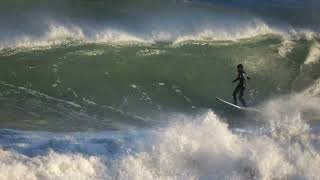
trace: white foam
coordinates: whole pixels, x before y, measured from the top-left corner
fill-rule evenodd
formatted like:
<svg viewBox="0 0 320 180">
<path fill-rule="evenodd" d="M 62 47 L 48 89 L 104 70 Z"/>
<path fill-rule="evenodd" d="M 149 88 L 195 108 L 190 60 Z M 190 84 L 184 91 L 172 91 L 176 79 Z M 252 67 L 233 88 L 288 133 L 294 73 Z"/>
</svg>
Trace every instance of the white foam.
<svg viewBox="0 0 320 180">
<path fill-rule="evenodd" d="M 147 179 L 234 179 L 293 179 L 297 178 L 310 179 L 317 179 L 320 168 L 320 156 L 318 151 L 314 149 L 308 138 L 303 138 L 307 130 L 302 133 L 289 134 L 285 136 L 265 135 L 252 134 L 245 136 L 232 132 L 224 122 L 211 111 L 197 117 L 177 115 L 172 120 L 180 120 L 166 127 L 148 133 L 141 139 L 136 139 L 129 134 L 130 139 L 125 146 L 127 153 L 120 153 L 118 157 L 112 159 L 107 152 L 116 150 L 109 149 L 103 143 L 99 147 L 101 153 L 105 147 L 105 155 L 86 155 L 75 153 L 58 153 L 51 151 L 45 154 L 32 157 L 27 157 L 16 152 L 4 151 L 0 153 L 0 172 L 2 179 L 17 179 L 21 178 L 28 179 Z M 81 147 L 94 148 L 99 146 L 90 144 L 82 144 Z M 284 126 L 279 131 L 287 132 L 288 127 Z M 127 141 L 119 140 L 117 142 L 125 143 Z M 76 144 L 83 143 L 77 139 Z M 98 134 L 95 139 L 99 138 Z"/>
<path fill-rule="evenodd" d="M 44 34 L 40 35 L 25 35 L 27 34 L 18 35 L 15 37 L 11 37 L 12 40 L 0 41 L 0 49 L 7 48 L 25 48 L 38 49 L 49 48 L 52 46 L 59 45 L 72 42 L 99 43 L 112 43 L 119 44 L 123 43 L 127 44 L 134 43 L 149 43 L 145 40 L 136 36 L 121 30 L 118 30 L 109 28 L 103 29 L 100 32 L 92 29 L 88 31 L 91 33 L 85 33 L 83 28 L 79 26 L 75 25 L 69 25 L 61 24 L 53 22 L 53 23 L 49 24 Z M 94 32 L 95 36 L 89 35 Z"/>
<path fill-rule="evenodd" d="M 51 46 L 57 45 L 68 42 L 69 41 L 80 41 L 85 39 L 84 35 L 80 27 L 74 26 L 66 26 L 55 24 L 50 24 L 47 31 L 46 31 L 44 35 L 39 36 L 35 36 L 23 34 L 19 36 L 15 37 L 13 37 L 14 41 L 9 41 L 1 42 L 0 48 L 15 48 L 19 47 L 26 48 L 37 48 L 41 47 L 43 48 Z"/>
<path fill-rule="evenodd" d="M 27 180 L 48 179 L 77 179 L 81 180 L 92 179 L 103 179 L 107 178 L 106 174 L 104 171 L 105 167 L 99 158 L 91 156 L 84 156 L 80 154 L 61 154 L 51 151 L 45 156 L 39 156 L 32 158 L 26 156 L 20 155 L 16 153 L 7 151 L 0 151 L 0 158 L 1 162 L 0 167 L 0 179 L 7 180 L 14 180 L 23 179 Z"/>
<path fill-rule="evenodd" d="M 282 45 L 278 48 L 278 52 L 280 56 L 285 57 L 291 52 L 294 47 L 295 43 L 291 40 L 287 39 L 283 39 L 285 40 L 280 44 Z"/>
<path fill-rule="evenodd" d="M 309 54 L 308 55 L 304 63 L 304 64 L 308 65 L 318 63 L 320 59 L 320 44 L 316 43 L 314 43 L 310 48 Z"/>
<path fill-rule="evenodd" d="M 121 138 L 111 132 L 106 132 L 110 135 L 108 141 L 102 139 L 101 144 L 97 143 L 101 136 L 97 134 L 89 136 L 85 133 L 81 133 L 84 141 L 78 137 L 75 141 L 72 134 L 59 138 L 71 141 L 71 145 L 67 145 L 63 140 L 61 145 L 64 153 L 58 153 L 53 151 L 43 152 L 36 156 L 25 156 L 12 148 L 8 151 L 0 151 L 0 179 L 71 179 L 187 179 L 317 179 L 320 168 L 320 151 L 317 147 L 320 138 L 319 133 L 311 134 L 310 128 L 306 121 L 309 117 L 302 115 L 307 110 L 320 111 L 320 79 L 315 81 L 312 86 L 301 92 L 271 100 L 263 106 L 263 114 L 262 118 L 268 127 L 258 134 L 253 131 L 243 134 L 239 131 L 232 131 L 224 121 L 211 110 L 198 116 L 177 115 L 170 118 L 171 124 L 166 127 L 145 131 L 128 133 L 128 137 Z M 30 139 L 23 137 L 23 146 L 20 141 L 13 147 L 20 148 L 27 148 L 36 145 L 37 141 L 45 139 L 38 135 Z M 109 139 L 114 138 L 117 146 L 121 147 L 119 152 L 115 152 L 118 148 L 108 146 Z M 68 153 L 69 146 L 76 146 L 72 149 L 79 149 L 78 153 Z M 95 144 L 87 143 L 90 138 L 94 139 Z M 47 143 L 52 144 L 50 138 L 54 138 L 51 134 Z M 52 141 L 56 143 L 55 149 L 59 148 L 58 141 Z M 110 156 L 110 152 L 115 153 L 116 157 Z M 6 143 L 15 144 L 14 140 Z M 86 155 L 86 152 L 91 152 L 91 155 Z M 80 149 L 85 149 L 82 154 Z"/>
<path fill-rule="evenodd" d="M 93 42 L 108 43 L 148 43 L 148 40 L 143 39 L 131 34 L 124 31 L 119 30 L 107 29 L 96 34 L 95 38 L 92 40 Z"/>
<path fill-rule="evenodd" d="M 48 29 L 49 29 L 45 36 L 46 40 L 49 42 L 53 42 L 54 45 L 56 43 L 54 42 L 60 43 L 60 41 L 63 41 L 70 38 L 73 40 L 81 40 L 85 39 L 85 36 L 81 28 L 73 25 L 69 26 L 64 26 L 56 24 L 50 24 Z"/>
<path fill-rule="evenodd" d="M 167 176 L 170 179 L 249 179 L 255 177 L 259 179 L 270 179 L 295 178 L 302 177 L 312 179 L 317 178 L 317 172 L 320 167 L 320 159 L 319 152 L 315 151 L 312 147 L 305 151 L 294 143 L 290 143 L 291 139 L 289 138 L 283 141 L 277 139 L 278 137 L 257 136 L 246 139 L 231 133 L 228 129 L 226 124 L 219 121 L 218 117 L 210 112 L 200 121 L 181 124 L 176 124 L 165 130 L 158 143 L 151 148 L 151 152 L 145 152 L 125 157 L 114 167 L 114 169 L 122 167 L 123 171 L 116 175 L 122 179 L 166 179 Z"/>
<path fill-rule="evenodd" d="M 188 41 L 232 41 L 249 38 L 254 37 L 259 35 L 274 34 L 279 34 L 279 32 L 275 29 L 273 29 L 263 22 L 263 21 L 256 19 L 253 20 L 242 24 L 234 24 L 236 25 L 229 24 L 225 25 L 215 26 L 215 24 L 206 26 L 207 27 L 200 28 L 198 29 L 203 29 L 190 35 L 178 36 L 174 43 L 178 43 Z"/>
<path fill-rule="evenodd" d="M 154 56 L 166 53 L 166 52 L 165 50 L 153 49 L 144 49 L 137 52 L 138 57 L 139 56 Z"/>
<path fill-rule="evenodd" d="M 124 157 L 119 161 L 112 165 L 112 170 L 119 179 L 254 179 L 317 179 L 320 168 L 320 153 L 311 139 L 320 139 L 319 134 L 311 136 L 309 126 L 302 115 L 305 109 L 320 111 L 318 104 L 320 103 L 320 80 L 317 80 L 312 86 L 300 93 L 272 100 L 264 107 L 264 119 L 270 129 L 270 135 L 252 133 L 247 137 L 232 133 L 228 128 L 227 124 L 222 122 L 220 118 L 211 111 L 201 117 L 189 119 L 191 117 L 177 117 L 174 119 L 185 119 L 185 121 L 175 123 L 160 132 L 157 139 L 152 139 L 152 143 L 151 147 L 145 144 L 140 153 Z M 121 168 L 121 172 L 115 170 Z"/>
<path fill-rule="evenodd" d="M 171 42 L 175 44 L 188 41 L 235 41 L 255 37 L 261 35 L 271 34 L 283 36 L 285 39 L 289 39 L 293 37 L 303 37 L 309 39 L 313 39 L 316 35 L 316 33 L 310 30 L 304 29 L 297 29 L 289 26 L 284 28 L 269 25 L 260 19 L 254 18 L 249 19 L 229 22 L 219 21 L 195 23 L 193 28 L 185 29 L 182 27 L 161 28 L 148 30 L 141 30 L 141 32 L 120 29 L 111 26 L 99 27 L 84 27 L 79 25 L 53 22 L 48 23 L 47 27 L 39 33 L 35 34 L 22 32 L 12 37 L 6 37 L 4 41 L 3 38 L 0 42 L 0 49 L 7 48 L 27 48 L 36 49 L 49 48 L 52 46 L 68 43 L 97 43 L 120 44 L 150 44 L 158 42 Z"/>
</svg>

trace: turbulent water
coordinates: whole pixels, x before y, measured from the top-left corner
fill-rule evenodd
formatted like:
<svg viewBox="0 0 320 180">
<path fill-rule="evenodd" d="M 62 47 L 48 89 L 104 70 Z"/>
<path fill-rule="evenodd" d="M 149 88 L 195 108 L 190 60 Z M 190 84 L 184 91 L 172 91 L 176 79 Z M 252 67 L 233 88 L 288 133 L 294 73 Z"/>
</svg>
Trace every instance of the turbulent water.
<svg viewBox="0 0 320 180">
<path fill-rule="evenodd" d="M 0 3 L 0 179 L 184 179 L 318 179 L 320 170 L 320 28 L 320 3 L 315 0 L 298 1 L 294 0 L 273 1 L 269 0 L 236 0 L 232 1 L 212 0 L 185 1 L 175 0 L 122 0 L 118 1 L 88 0 L 25 1 L 21 0 L 7 0 Z M 256 108 L 260 112 L 246 112 L 237 110 L 216 101 L 216 95 L 231 102 L 234 85 L 230 82 L 236 77 L 236 65 L 240 63 L 244 64 L 245 70 L 251 78 L 247 83 L 245 98 L 250 107 Z"/>
</svg>

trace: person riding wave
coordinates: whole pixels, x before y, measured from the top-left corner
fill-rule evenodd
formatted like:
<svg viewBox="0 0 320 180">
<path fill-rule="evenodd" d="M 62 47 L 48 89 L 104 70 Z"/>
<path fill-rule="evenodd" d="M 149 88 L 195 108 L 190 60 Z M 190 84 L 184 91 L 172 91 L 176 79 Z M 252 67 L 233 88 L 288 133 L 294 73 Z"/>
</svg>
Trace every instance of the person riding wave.
<svg viewBox="0 0 320 180">
<path fill-rule="evenodd" d="M 236 97 L 239 92 L 239 99 L 243 106 L 246 107 L 247 105 L 244 99 L 243 98 L 244 93 L 245 89 L 245 82 L 247 77 L 248 80 L 251 78 L 247 76 L 242 64 L 238 64 L 237 67 L 238 74 L 237 78 L 232 81 L 232 83 L 239 81 L 239 83 L 235 88 L 233 92 L 233 96 L 234 104 L 237 105 L 237 97 Z M 246 78 L 245 77 L 246 75 Z"/>
</svg>

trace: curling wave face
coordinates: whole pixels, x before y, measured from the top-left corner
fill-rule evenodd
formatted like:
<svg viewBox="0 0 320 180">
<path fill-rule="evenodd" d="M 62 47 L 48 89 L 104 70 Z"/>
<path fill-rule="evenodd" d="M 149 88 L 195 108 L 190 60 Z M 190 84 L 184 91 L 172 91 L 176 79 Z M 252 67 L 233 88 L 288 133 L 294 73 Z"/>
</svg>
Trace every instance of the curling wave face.
<svg viewBox="0 0 320 180">
<path fill-rule="evenodd" d="M 3 119 L 1 126 L 7 128 L 71 131 L 83 130 L 88 128 L 104 130 L 105 128 L 118 129 L 124 126 L 146 126 L 162 121 L 166 118 L 157 117 L 174 112 L 185 112 L 192 113 L 203 108 L 215 108 L 218 113 L 226 113 L 229 118 L 235 115 L 232 110 L 215 101 L 216 96 L 224 97 L 228 100 L 232 92 L 233 87 L 231 83 L 234 73 L 234 67 L 240 63 L 245 64 L 245 70 L 254 79 L 248 83 L 246 98 L 251 107 L 257 105 L 273 97 L 303 90 L 308 86 L 312 85 L 319 76 L 319 55 L 317 39 L 312 39 L 301 38 L 288 40 L 276 35 L 261 35 L 256 37 L 234 41 L 186 41 L 175 44 L 169 43 L 141 44 L 117 44 L 77 43 L 73 42 L 47 47 L 20 48 L 4 49 L 0 51 L 1 67 L 0 76 L 2 92 L 0 96 L 3 100 Z"/>
</svg>

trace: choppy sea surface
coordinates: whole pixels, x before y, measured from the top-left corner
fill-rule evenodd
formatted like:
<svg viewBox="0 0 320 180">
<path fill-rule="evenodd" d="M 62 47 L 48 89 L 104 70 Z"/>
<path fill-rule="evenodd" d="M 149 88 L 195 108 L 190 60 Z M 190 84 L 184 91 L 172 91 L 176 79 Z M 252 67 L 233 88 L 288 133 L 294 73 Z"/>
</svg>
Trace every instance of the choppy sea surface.
<svg viewBox="0 0 320 180">
<path fill-rule="evenodd" d="M 80 179 L 169 179 L 200 179 L 318 179 L 320 170 L 320 43 L 319 39 L 320 3 L 314 0 L 297 1 L 293 0 L 273 1 L 269 0 L 245 1 L 197 0 L 193 1 L 167 0 L 136 0 L 104 1 L 74 0 L 38 1 L 6 0 L 0 3 L 0 179 L 6 180 L 25 179 Z M 231 102 L 234 85 L 230 82 L 236 77 L 236 66 L 241 62 L 251 78 L 247 83 L 245 98 L 250 107 L 256 108 L 260 112 L 251 112 L 238 110 L 216 101 L 216 95 Z"/>
</svg>

